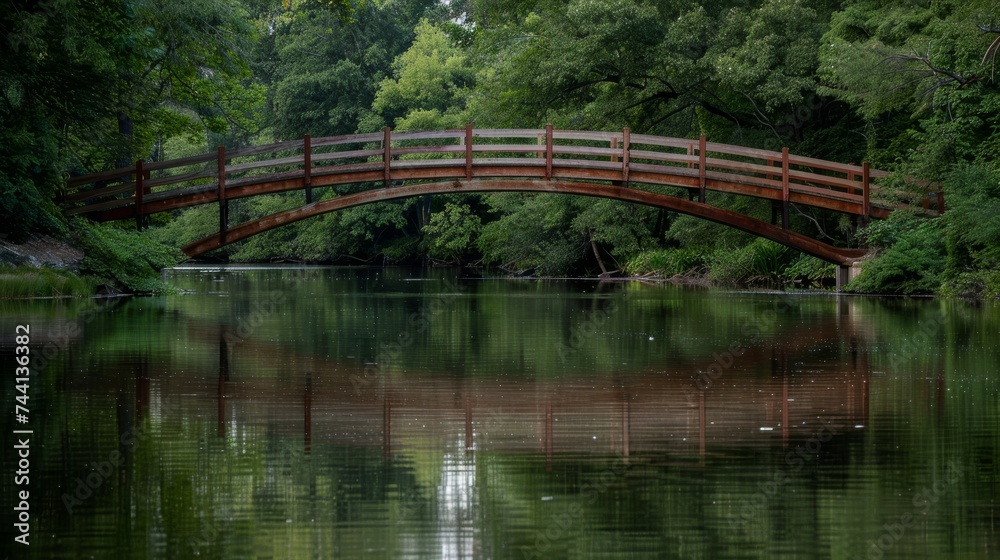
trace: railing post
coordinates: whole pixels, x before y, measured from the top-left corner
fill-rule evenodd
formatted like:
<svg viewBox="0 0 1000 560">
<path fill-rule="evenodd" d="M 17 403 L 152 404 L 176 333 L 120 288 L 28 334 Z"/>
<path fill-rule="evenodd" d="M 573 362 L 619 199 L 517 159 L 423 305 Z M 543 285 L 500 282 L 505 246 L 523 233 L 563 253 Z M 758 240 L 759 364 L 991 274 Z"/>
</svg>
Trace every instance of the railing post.
<svg viewBox="0 0 1000 560">
<path fill-rule="evenodd" d="M 141 159 L 136 161 L 135 176 L 135 213 L 136 227 L 137 231 L 142 231 L 144 218 L 143 209 L 144 186 L 143 183 L 144 178 L 143 167 L 143 162 Z"/>
<path fill-rule="evenodd" d="M 624 127 L 623 132 L 623 143 L 622 152 L 623 150 L 622 163 L 623 187 L 628 188 L 629 184 L 630 147 L 630 130 L 628 127 Z"/>
<path fill-rule="evenodd" d="M 388 126 L 384 128 L 383 149 L 383 160 L 384 168 L 383 187 L 388 188 L 391 184 L 391 152 L 390 148 L 391 130 Z"/>
<path fill-rule="evenodd" d="M 788 147 L 782 147 L 782 229 L 788 229 L 789 225 L 789 194 L 790 190 L 789 185 L 789 151 Z"/>
<path fill-rule="evenodd" d="M 466 176 L 466 180 L 472 180 L 472 169 L 473 161 L 472 163 L 473 154 L 472 150 L 473 134 L 473 126 L 471 123 L 467 123 L 465 133 L 465 156 Z"/>
<path fill-rule="evenodd" d="M 225 184 L 226 179 L 225 158 L 225 146 L 218 146 L 217 150 L 218 156 L 218 183 L 219 218 L 220 228 L 220 237 L 223 243 L 225 242 L 228 225 L 228 201 L 226 197 Z"/>
<path fill-rule="evenodd" d="M 700 203 L 705 203 L 705 197 L 707 177 L 706 172 L 706 148 L 707 140 L 705 135 L 701 135 L 699 141 L 699 193 L 698 198 Z"/>
<path fill-rule="evenodd" d="M 546 172 L 545 177 L 548 181 L 552 177 L 553 159 L 553 128 L 551 123 L 547 123 L 546 126 Z"/>
<path fill-rule="evenodd" d="M 312 195 L 311 180 L 312 161 L 311 160 L 311 135 L 307 134 L 304 137 L 304 155 L 304 184 L 306 200 L 306 204 L 311 204 L 313 199 Z"/>
<path fill-rule="evenodd" d="M 617 151 L 619 146 L 618 143 L 618 139 L 616 136 L 612 136 L 610 143 L 610 147 L 612 151 L 610 158 L 610 162 L 615 163 L 619 162 L 619 159 Z M 611 184 L 615 186 L 622 186 L 623 183 L 620 181 L 612 181 Z"/>
<path fill-rule="evenodd" d="M 869 162 L 865 161 L 862 165 L 862 212 L 864 223 L 867 224 L 870 216 L 870 171 Z"/>
</svg>

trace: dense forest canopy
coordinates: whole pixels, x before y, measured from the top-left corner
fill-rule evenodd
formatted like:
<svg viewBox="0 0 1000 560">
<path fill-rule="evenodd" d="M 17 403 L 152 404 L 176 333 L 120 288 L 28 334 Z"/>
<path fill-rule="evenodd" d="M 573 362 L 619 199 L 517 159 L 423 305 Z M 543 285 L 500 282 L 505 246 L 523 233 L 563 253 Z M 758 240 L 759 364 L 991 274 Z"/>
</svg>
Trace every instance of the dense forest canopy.
<svg viewBox="0 0 1000 560">
<path fill-rule="evenodd" d="M 1000 42 L 1000 16 L 990 0 L 885 1 L 715 0 L 699 3 L 675 0 L 135 0 L 13 0 L 0 16 L 0 211 L 4 232 L 16 239 L 38 231 L 69 233 L 94 245 L 126 234 L 64 221 L 54 203 L 65 177 L 147 161 L 286 139 L 377 131 L 459 128 L 469 121 L 479 127 L 544 127 L 633 131 L 777 149 L 787 145 L 794 153 L 888 169 L 899 190 L 930 182 L 943 188 L 948 211 L 939 218 L 903 211 L 868 225 L 831 212 L 794 208 L 791 227 L 835 245 L 873 247 L 878 253 L 852 285 L 858 291 L 1000 295 L 1000 120 L 995 58 Z M 292 259 L 314 262 L 425 261 L 476 263 L 540 275 L 698 271 L 717 283 L 782 282 L 830 277 L 830 266 L 747 234 L 682 215 L 614 202 L 551 195 L 477 194 L 415 199 L 360 207 L 290 225 L 228 247 L 218 256 L 237 261 Z M 200 207 L 156 217 L 140 243 L 178 246 L 216 230 L 215 209 Z M 296 206 L 298 197 L 274 195 L 236 201 L 229 214 L 233 224 Z M 767 220 L 769 203 L 713 193 L 712 203 Z M 321 198 L 346 193 L 327 188 Z"/>
</svg>

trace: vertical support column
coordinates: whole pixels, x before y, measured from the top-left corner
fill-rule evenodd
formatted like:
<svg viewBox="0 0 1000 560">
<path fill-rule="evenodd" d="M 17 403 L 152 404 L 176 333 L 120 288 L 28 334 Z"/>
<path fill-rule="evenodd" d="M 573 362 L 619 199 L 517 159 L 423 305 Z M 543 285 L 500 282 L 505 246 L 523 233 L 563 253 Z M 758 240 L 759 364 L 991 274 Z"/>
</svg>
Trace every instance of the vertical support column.
<svg viewBox="0 0 1000 560">
<path fill-rule="evenodd" d="M 851 266 L 838 264 L 836 268 L 836 292 L 841 293 L 843 289 L 848 283 L 850 279 L 850 274 Z"/>
<path fill-rule="evenodd" d="M 623 187 L 628 188 L 629 186 L 630 152 L 630 130 L 628 127 L 624 127 L 623 131 L 622 162 Z"/>
<path fill-rule="evenodd" d="M 143 203 L 144 191 L 144 184 L 143 161 L 137 159 L 135 173 L 135 218 L 137 231 L 142 231 L 144 219 Z"/>
<path fill-rule="evenodd" d="M 218 146 L 217 150 L 218 156 L 217 166 L 218 188 L 219 214 L 220 227 L 219 228 L 221 241 L 225 244 L 228 225 L 228 201 L 226 197 L 226 191 L 225 146 Z"/>
<path fill-rule="evenodd" d="M 391 184 L 391 152 L 390 148 L 391 134 L 391 130 L 388 126 L 384 128 L 383 147 L 383 168 L 384 166 L 383 188 L 388 188 Z"/>
<path fill-rule="evenodd" d="M 789 181 L 789 149 L 783 146 L 782 153 L 782 229 L 788 229 L 789 225 L 789 194 L 790 190 Z"/>
<path fill-rule="evenodd" d="M 865 161 L 862 165 L 862 212 L 864 224 L 868 224 L 870 217 L 870 171 L 869 162 Z"/>
<path fill-rule="evenodd" d="M 311 181 L 312 160 L 311 145 L 311 135 L 307 134 L 304 137 L 303 153 L 304 159 L 304 184 L 306 200 L 306 204 L 311 204 L 313 200 Z"/>
<path fill-rule="evenodd" d="M 471 123 L 466 124 L 465 136 L 466 180 L 471 180 L 472 176 L 473 154 L 472 150 L 473 134 L 473 127 Z"/>
<path fill-rule="evenodd" d="M 699 190 L 698 201 L 701 203 L 705 203 L 705 196 L 707 176 L 706 173 L 706 136 L 701 134 L 699 141 Z"/>
<path fill-rule="evenodd" d="M 551 122 L 546 125 L 546 136 L 545 140 L 546 144 L 545 154 L 546 160 L 546 170 L 545 177 L 548 181 L 552 177 L 553 159 L 553 128 Z"/>
<path fill-rule="evenodd" d="M 619 157 L 617 151 L 619 147 L 618 138 L 613 136 L 610 142 L 610 147 L 612 151 L 610 158 L 610 162 L 615 163 L 619 162 Z M 622 186 L 622 181 L 611 181 L 612 186 Z"/>
</svg>

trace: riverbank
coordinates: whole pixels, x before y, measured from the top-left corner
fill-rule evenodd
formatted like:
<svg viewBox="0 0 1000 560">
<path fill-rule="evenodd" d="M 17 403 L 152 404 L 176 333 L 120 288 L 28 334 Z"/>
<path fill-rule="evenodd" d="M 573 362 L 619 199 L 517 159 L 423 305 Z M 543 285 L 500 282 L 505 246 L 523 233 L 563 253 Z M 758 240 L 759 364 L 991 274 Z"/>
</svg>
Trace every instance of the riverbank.
<svg viewBox="0 0 1000 560">
<path fill-rule="evenodd" d="M 82 220 L 75 220 L 69 224 L 65 238 L 36 234 L 21 242 L 0 238 L 0 299 L 13 299 L 39 297 L 85 297 L 95 295 L 150 294 L 170 293 L 171 289 L 160 280 L 160 271 L 181 261 L 182 257 L 178 250 L 164 246 L 137 232 L 106 225 L 95 224 Z"/>
</svg>

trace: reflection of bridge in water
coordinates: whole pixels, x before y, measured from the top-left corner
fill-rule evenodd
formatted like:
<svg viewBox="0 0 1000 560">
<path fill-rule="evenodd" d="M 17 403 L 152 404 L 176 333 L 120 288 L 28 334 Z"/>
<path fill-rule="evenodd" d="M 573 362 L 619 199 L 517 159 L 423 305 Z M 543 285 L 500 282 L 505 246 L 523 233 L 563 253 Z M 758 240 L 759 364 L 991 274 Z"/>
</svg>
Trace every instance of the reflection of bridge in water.
<svg viewBox="0 0 1000 560">
<path fill-rule="evenodd" d="M 186 337 L 196 343 L 218 340 L 218 370 L 174 372 L 169 364 L 153 364 L 141 359 L 134 365 L 136 414 L 140 420 L 171 401 L 179 413 L 216 422 L 219 437 L 246 430 L 265 430 L 285 438 L 300 437 L 305 451 L 322 444 L 383 448 L 387 459 L 396 451 L 446 447 L 448 442 L 464 442 L 465 450 L 541 453 L 550 461 L 555 454 L 617 454 L 626 457 L 650 452 L 690 458 L 747 447 L 795 444 L 818 434 L 826 422 L 851 430 L 868 424 L 869 383 L 871 372 L 864 326 L 856 324 L 853 317 L 845 315 L 792 337 L 777 337 L 772 345 L 747 348 L 732 360 L 720 359 L 715 380 L 705 373 L 716 360 L 709 351 L 701 362 L 683 361 L 644 370 L 540 380 L 524 374 L 495 378 L 444 376 L 430 372 L 387 373 L 365 379 L 365 364 L 300 354 L 282 344 L 250 338 L 230 349 L 223 327 L 209 324 L 190 326 Z M 240 364 L 249 360 L 262 369 L 291 372 L 291 376 L 247 377 Z"/>
</svg>

